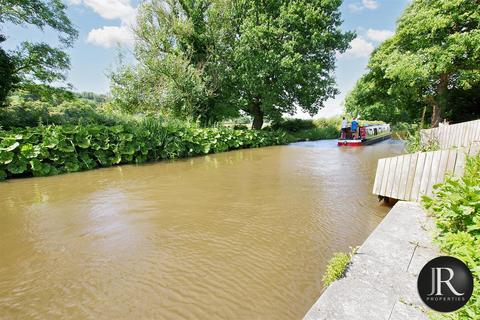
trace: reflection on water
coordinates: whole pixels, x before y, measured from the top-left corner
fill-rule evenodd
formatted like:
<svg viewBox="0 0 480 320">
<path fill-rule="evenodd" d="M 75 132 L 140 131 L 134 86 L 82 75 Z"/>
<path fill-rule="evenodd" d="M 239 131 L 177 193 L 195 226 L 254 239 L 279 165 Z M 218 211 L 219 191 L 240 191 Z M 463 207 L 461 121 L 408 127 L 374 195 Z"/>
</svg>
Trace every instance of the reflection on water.
<svg viewBox="0 0 480 320">
<path fill-rule="evenodd" d="M 53 177 L 15 180 L 0 184 L 0 318 L 37 319 L 121 319 L 144 318 L 169 319 L 297 319 L 302 317 L 321 292 L 321 275 L 332 253 L 362 243 L 389 209 L 379 204 L 371 191 L 377 159 L 400 153 L 403 145 L 386 142 L 374 146 L 354 148 L 337 148 L 333 140 L 251 150 L 244 150 L 183 160 L 138 166 L 124 166 Z"/>
</svg>

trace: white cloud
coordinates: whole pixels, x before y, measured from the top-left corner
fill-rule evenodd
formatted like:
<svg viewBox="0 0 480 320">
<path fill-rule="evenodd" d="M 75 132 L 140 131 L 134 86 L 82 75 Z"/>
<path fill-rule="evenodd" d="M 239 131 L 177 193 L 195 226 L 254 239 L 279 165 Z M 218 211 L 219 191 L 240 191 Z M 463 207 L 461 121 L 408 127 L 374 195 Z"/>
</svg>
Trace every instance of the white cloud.
<svg viewBox="0 0 480 320">
<path fill-rule="evenodd" d="M 372 52 L 374 49 L 374 45 L 363 38 L 363 37 L 360 36 L 356 38 L 350 43 L 350 48 L 344 53 L 339 57 L 347 57 L 364 58 L 369 57 L 369 56 Z"/>
<path fill-rule="evenodd" d="M 373 9 L 377 9 L 379 6 L 378 2 L 375 0 L 362 0 L 362 3 L 365 8 L 373 10 Z"/>
<path fill-rule="evenodd" d="M 360 2 L 355 2 L 351 3 L 346 7 L 352 12 L 356 12 L 361 11 L 365 9 L 373 10 L 378 8 L 379 7 L 379 3 L 375 0 L 363 0 Z"/>
<path fill-rule="evenodd" d="M 118 44 L 124 44 L 130 46 L 132 46 L 134 42 L 134 37 L 131 29 L 125 26 L 105 26 L 103 27 L 94 29 L 90 31 L 87 37 L 87 42 L 108 48 L 110 48 Z"/>
<path fill-rule="evenodd" d="M 121 21 L 120 26 L 105 26 L 98 28 L 92 29 L 89 33 L 86 41 L 90 43 L 108 48 L 110 48 L 118 43 L 132 46 L 134 41 L 134 36 L 132 30 L 136 23 L 137 9 L 130 4 L 130 0 L 69 0 L 72 5 L 83 5 L 91 9 L 103 18 L 109 20 L 114 20 L 118 19 Z"/>
<path fill-rule="evenodd" d="M 365 8 L 359 3 L 352 3 L 348 5 L 348 9 L 352 12 L 357 12 L 362 10 Z"/>
<path fill-rule="evenodd" d="M 367 38 L 374 41 L 381 42 L 382 42 L 391 37 L 394 35 L 394 32 L 389 30 L 384 30 L 368 29 L 367 32 Z"/>
<path fill-rule="evenodd" d="M 109 20 L 118 19 L 124 20 L 126 19 L 130 19 L 130 17 L 135 15 L 135 8 L 131 5 L 129 0 L 70 0 L 70 3 L 73 4 L 78 5 L 83 3 L 86 6 L 92 9 L 102 17 Z"/>
</svg>

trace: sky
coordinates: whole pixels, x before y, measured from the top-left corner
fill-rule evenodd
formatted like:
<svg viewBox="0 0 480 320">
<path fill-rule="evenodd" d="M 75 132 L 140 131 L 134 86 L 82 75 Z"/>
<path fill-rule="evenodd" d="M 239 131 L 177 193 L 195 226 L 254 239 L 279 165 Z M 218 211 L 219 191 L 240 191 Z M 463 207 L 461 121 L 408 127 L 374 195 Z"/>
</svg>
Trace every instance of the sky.
<svg viewBox="0 0 480 320">
<path fill-rule="evenodd" d="M 119 45 L 126 56 L 126 62 L 134 63 L 132 54 L 134 39 L 131 29 L 135 22 L 136 13 L 140 0 L 65 0 L 68 7 L 67 13 L 74 25 L 79 31 L 79 37 L 73 47 L 68 49 L 71 59 L 71 69 L 68 74 L 67 82 L 73 85 L 75 91 L 85 91 L 99 93 L 108 93 L 109 89 L 108 73 L 118 65 Z M 351 42 L 351 48 L 341 55 L 337 55 L 337 65 L 335 75 L 340 94 L 326 102 L 326 106 L 314 117 L 328 117 L 341 114 L 343 110 L 343 103 L 345 96 L 353 87 L 358 79 L 365 73 L 369 55 L 381 42 L 393 35 L 397 19 L 411 0 L 344 0 L 341 9 L 343 22 L 342 29 L 356 32 L 358 37 Z M 4 25 L 1 32 L 7 35 L 7 41 L 3 44 L 6 49 L 13 49 L 20 43 L 26 40 L 38 42 L 44 41 L 53 45 L 58 44 L 57 34 L 49 30 L 40 31 L 34 28 L 9 25 Z M 295 116 L 303 118 L 309 118 L 309 116 L 300 112 Z"/>
</svg>

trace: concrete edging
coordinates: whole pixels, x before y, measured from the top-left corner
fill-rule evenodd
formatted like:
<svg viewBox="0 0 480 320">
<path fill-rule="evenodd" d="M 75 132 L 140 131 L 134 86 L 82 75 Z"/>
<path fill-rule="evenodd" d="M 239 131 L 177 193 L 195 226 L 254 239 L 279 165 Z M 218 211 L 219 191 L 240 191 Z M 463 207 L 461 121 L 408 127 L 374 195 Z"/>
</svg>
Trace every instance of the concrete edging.
<svg viewBox="0 0 480 320">
<path fill-rule="evenodd" d="M 427 217 L 424 211 L 418 203 L 410 202 L 398 202 L 363 244 L 353 258 L 345 277 L 335 282 L 327 288 L 305 316 L 303 320 L 336 319 L 365 319 L 374 320 L 427 319 L 426 313 L 428 309 L 423 303 L 417 293 L 417 276 L 423 266 L 430 260 L 439 255 L 438 248 L 433 244 L 429 231 L 433 226 L 432 220 Z"/>
</svg>

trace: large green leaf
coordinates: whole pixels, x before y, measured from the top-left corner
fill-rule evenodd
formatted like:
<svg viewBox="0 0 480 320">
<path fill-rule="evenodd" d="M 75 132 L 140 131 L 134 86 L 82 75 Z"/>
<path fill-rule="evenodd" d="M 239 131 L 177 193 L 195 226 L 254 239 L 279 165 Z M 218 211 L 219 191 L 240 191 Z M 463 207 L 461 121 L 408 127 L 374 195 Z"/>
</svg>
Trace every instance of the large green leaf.
<svg viewBox="0 0 480 320">
<path fill-rule="evenodd" d="M 20 144 L 19 142 L 15 142 L 9 146 L 3 149 L 6 151 L 10 152 L 14 150 L 21 145 Z"/>
<path fill-rule="evenodd" d="M 33 159 L 31 160 L 30 161 L 30 165 L 32 169 L 34 176 L 46 176 L 50 174 L 52 167 L 50 164 L 44 163 L 37 159 Z"/>
<path fill-rule="evenodd" d="M 11 173 L 15 175 L 24 173 L 27 169 L 27 161 L 24 157 L 20 156 L 21 157 L 15 157 L 14 161 L 13 161 L 7 165 L 7 170 Z"/>
<path fill-rule="evenodd" d="M 7 177 L 7 172 L 4 170 L 6 169 L 0 168 L 0 180 L 5 180 Z"/>
<path fill-rule="evenodd" d="M 40 153 L 40 147 L 38 146 L 33 146 L 32 144 L 28 143 L 29 144 L 22 145 L 20 151 L 21 149 L 21 153 L 25 158 L 29 159 L 36 158 Z"/>
<path fill-rule="evenodd" d="M 14 158 L 14 154 L 15 153 L 4 150 L 2 150 L 0 148 L 0 164 L 8 164 L 12 162 Z"/>
</svg>

